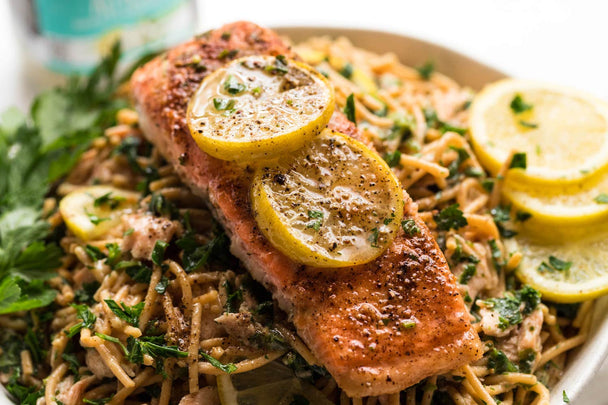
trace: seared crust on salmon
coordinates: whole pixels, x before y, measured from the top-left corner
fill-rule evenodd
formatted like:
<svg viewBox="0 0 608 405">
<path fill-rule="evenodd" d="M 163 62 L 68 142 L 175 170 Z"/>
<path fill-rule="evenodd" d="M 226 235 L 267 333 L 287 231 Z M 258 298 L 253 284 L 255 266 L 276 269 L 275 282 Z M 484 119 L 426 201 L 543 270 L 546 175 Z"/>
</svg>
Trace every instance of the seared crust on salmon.
<svg viewBox="0 0 608 405">
<path fill-rule="evenodd" d="M 159 149 L 192 191 L 204 198 L 230 237 L 232 253 L 241 260 L 254 277 L 268 288 L 283 309 L 288 312 L 301 338 L 349 396 L 358 397 L 397 392 L 429 376 L 445 372 L 477 359 L 482 355 L 481 344 L 470 323 L 469 316 L 443 254 L 418 214 L 416 206 L 406 194 L 405 216 L 415 220 L 420 232 L 413 236 L 399 235 L 382 256 L 370 263 L 350 268 L 322 269 L 303 266 L 286 257 L 273 247 L 259 231 L 251 211 L 250 192 L 252 170 L 210 157 L 198 148 L 189 133 L 185 117 L 189 99 L 205 76 L 231 59 L 252 54 L 284 55 L 295 57 L 286 44 L 272 31 L 247 22 L 237 22 L 212 31 L 170 50 L 136 71 L 132 79 L 132 88 L 144 133 Z M 364 141 L 354 125 L 337 111 L 330 122 L 330 128 Z M 412 321 L 417 325 L 413 328 L 407 327 Z"/>
</svg>

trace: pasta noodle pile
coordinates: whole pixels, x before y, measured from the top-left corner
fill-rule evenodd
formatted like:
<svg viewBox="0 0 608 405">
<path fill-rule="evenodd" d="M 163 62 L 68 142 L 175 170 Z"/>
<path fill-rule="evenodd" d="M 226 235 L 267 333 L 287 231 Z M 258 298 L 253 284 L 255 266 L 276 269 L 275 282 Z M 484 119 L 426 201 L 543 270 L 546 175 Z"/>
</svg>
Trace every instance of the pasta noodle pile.
<svg viewBox="0 0 608 405">
<path fill-rule="evenodd" d="M 31 349 L 21 351 L 21 383 L 44 388 L 44 404 L 106 403 L 111 404 L 173 404 L 218 403 L 216 375 L 253 371 L 275 361 L 293 368 L 296 376 L 311 383 L 331 401 L 337 404 L 528 404 L 547 404 L 550 388 L 562 375 L 569 351 L 584 343 L 590 325 L 593 301 L 571 306 L 540 302 L 529 311 L 516 309 L 521 318 L 504 328 L 495 307 L 532 294 L 512 276 L 521 258 L 521 252 L 506 252 L 501 241 L 506 224 L 495 220 L 500 204 L 500 180 L 487 178 L 467 139 L 467 108 L 475 94 L 439 73 L 425 74 L 401 64 L 393 54 L 379 55 L 354 47 L 347 39 L 313 38 L 295 47 L 295 51 L 329 78 L 336 88 L 336 101 L 341 109 L 353 107 L 358 126 L 373 142 L 419 207 L 422 216 L 442 248 L 457 279 L 475 325 L 484 342 L 485 356 L 480 360 L 443 375 L 434 376 L 398 394 L 369 398 L 347 398 L 294 332 L 284 313 L 273 302 L 269 293 L 255 282 L 228 251 L 228 241 L 200 200 L 184 186 L 156 148 L 144 141 L 135 111 L 124 109 L 117 114 L 117 125 L 107 129 L 45 202 L 47 220 L 62 236 L 63 264 L 50 284 L 60 292 L 50 309 L 0 316 L 0 325 L 13 338 L 31 333 L 40 337 L 45 353 L 37 366 Z M 68 192 L 93 183 L 142 192 L 139 207 L 124 214 L 121 223 L 102 239 L 87 243 L 66 232 L 56 204 Z M 175 244 L 158 250 L 163 256 L 150 262 L 144 253 L 157 250 L 144 235 L 169 229 Z M 457 204 L 468 224 L 456 230 L 438 226 L 439 218 Z M 3 373 L 3 383 L 11 377 Z"/>
</svg>

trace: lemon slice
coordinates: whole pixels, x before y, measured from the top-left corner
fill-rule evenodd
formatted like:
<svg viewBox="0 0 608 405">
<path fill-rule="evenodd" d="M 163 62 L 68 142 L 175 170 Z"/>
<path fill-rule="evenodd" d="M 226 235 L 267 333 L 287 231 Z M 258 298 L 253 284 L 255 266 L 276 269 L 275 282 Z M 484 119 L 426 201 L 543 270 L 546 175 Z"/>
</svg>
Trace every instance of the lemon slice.
<svg viewBox="0 0 608 405">
<path fill-rule="evenodd" d="M 369 262 L 379 256 L 388 246 L 400 228 L 404 205 L 402 190 L 392 171 L 378 155 L 359 142 L 345 135 L 326 129 L 305 147 L 292 154 L 279 158 L 277 162 L 257 169 L 252 188 L 252 199 L 255 217 L 261 230 L 274 246 L 292 259 L 311 266 L 330 267 L 341 267 Z"/>
<path fill-rule="evenodd" d="M 117 189 L 109 186 L 91 186 L 80 188 L 71 192 L 62 199 L 59 205 L 59 210 L 67 227 L 79 238 L 86 241 L 99 238 L 106 234 L 113 228 L 120 223 L 120 217 L 126 209 L 136 207 L 140 198 L 139 193 Z"/>
<path fill-rule="evenodd" d="M 504 240 L 505 246 L 509 252 L 520 251 L 523 257 L 516 274 L 521 281 L 532 286 L 540 291 L 544 298 L 557 302 L 578 302 L 598 297 L 608 292 L 608 239 L 606 233 L 599 233 L 594 236 L 583 239 L 561 244 L 547 244 L 539 243 L 523 235 Z"/>
<path fill-rule="evenodd" d="M 313 386 L 296 378 L 291 370 L 280 363 L 273 362 L 254 371 L 230 376 L 226 374 L 217 376 L 218 395 L 222 405 L 247 405 L 251 404 L 262 405 L 288 405 L 296 403 L 298 399 L 303 400 L 307 403 L 318 405 L 329 405 L 333 403 Z"/>
<path fill-rule="evenodd" d="M 556 86 L 515 79 L 506 79 L 487 86 L 475 98 L 471 107 L 470 128 L 473 146 L 480 160 L 494 176 L 513 150 L 527 154 L 527 170 L 512 170 L 509 175 L 521 182 L 551 184 L 578 181 L 600 170 L 606 170 L 608 163 L 608 104 L 581 92 Z"/>
<path fill-rule="evenodd" d="M 539 187 L 515 181 L 511 178 L 506 179 L 503 189 L 503 195 L 512 202 L 517 209 L 532 214 L 533 218 L 539 221 L 560 226 L 569 225 L 584 225 L 604 221 L 608 216 L 608 174 L 602 173 L 598 176 L 594 176 L 579 183 L 550 187 Z"/>
<path fill-rule="evenodd" d="M 278 56 L 248 56 L 234 61 L 206 77 L 190 101 L 187 114 L 187 120 L 190 131 L 198 146 L 205 152 L 220 159 L 247 162 L 274 157 L 297 150 L 326 126 L 334 110 L 335 103 L 333 89 L 326 78 L 307 65 Z"/>
</svg>

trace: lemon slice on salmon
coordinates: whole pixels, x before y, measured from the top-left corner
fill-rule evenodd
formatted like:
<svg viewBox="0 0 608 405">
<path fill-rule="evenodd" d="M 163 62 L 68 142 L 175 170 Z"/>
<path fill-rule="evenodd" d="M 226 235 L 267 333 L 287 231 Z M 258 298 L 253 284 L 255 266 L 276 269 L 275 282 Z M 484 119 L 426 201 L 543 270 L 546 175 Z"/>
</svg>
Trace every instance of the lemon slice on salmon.
<svg viewBox="0 0 608 405">
<path fill-rule="evenodd" d="M 403 193 L 398 180 L 385 162 L 374 152 L 361 143 L 345 135 L 326 129 L 303 148 L 290 155 L 282 156 L 274 163 L 258 168 L 252 185 L 252 201 L 255 217 L 262 232 L 275 247 L 294 260 L 311 266 L 328 267 L 341 267 L 366 263 L 378 257 L 389 245 L 401 226 L 404 206 Z"/>
<path fill-rule="evenodd" d="M 120 217 L 126 209 L 136 208 L 140 197 L 139 193 L 119 189 L 109 186 L 91 186 L 80 188 L 69 193 L 60 201 L 59 210 L 67 227 L 79 238 L 86 241 L 100 238 L 120 223 Z"/>
<path fill-rule="evenodd" d="M 523 282 L 532 286 L 541 292 L 544 298 L 557 302 L 578 302 L 595 298 L 608 292 L 608 235 L 604 233 L 597 233 L 592 236 L 577 240 L 571 240 L 567 243 L 541 243 L 521 234 L 504 241 L 507 251 L 511 252 L 518 251 L 524 255 L 516 273 L 517 277 Z"/>
<path fill-rule="evenodd" d="M 476 154 L 484 165 L 494 176 L 513 150 L 527 155 L 527 168 L 523 170 L 513 170 L 508 174 L 520 182 L 552 184 L 563 184 L 567 182 L 576 182 L 597 172 L 608 168 L 608 105 L 602 101 L 578 91 L 531 81 L 512 79 L 505 79 L 485 87 L 475 98 L 471 107 L 470 126 L 471 138 Z"/>
<path fill-rule="evenodd" d="M 333 113 L 335 104 L 333 88 L 326 78 L 307 65 L 281 56 L 258 56 L 239 58 L 206 77 L 190 101 L 187 113 L 187 122 L 193 138 L 203 151 L 216 158 L 247 163 L 261 159 L 267 159 L 297 150 L 321 131 L 328 123 Z"/>
<path fill-rule="evenodd" d="M 334 402 L 329 401 L 325 395 L 310 384 L 295 377 L 293 371 L 280 363 L 273 362 L 252 372 L 230 375 L 225 374 L 217 376 L 218 396 L 222 405 L 247 405 L 251 404 L 262 405 L 285 405 L 305 403 L 320 405 L 330 405 Z"/>
</svg>

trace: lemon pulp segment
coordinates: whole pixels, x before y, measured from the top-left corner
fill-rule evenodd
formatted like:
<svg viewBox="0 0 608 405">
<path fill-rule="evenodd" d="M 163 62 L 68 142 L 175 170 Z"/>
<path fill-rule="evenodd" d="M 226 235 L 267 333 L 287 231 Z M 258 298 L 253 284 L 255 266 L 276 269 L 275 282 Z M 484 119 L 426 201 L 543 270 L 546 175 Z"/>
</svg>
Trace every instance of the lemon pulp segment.
<svg viewBox="0 0 608 405">
<path fill-rule="evenodd" d="M 377 257 L 387 248 L 399 229 L 404 207 L 403 196 L 399 183 L 390 169 L 379 156 L 364 145 L 345 135 L 326 129 L 305 147 L 290 155 L 279 158 L 277 162 L 257 169 L 252 188 L 252 199 L 254 214 L 261 230 L 276 248 L 295 260 L 308 265 L 323 267 L 341 267 L 369 262 Z"/>
<path fill-rule="evenodd" d="M 89 186 L 80 188 L 69 193 L 60 201 L 59 210 L 67 227 L 79 238 L 86 241 L 96 239 L 104 235 L 120 223 L 120 217 L 126 209 L 136 207 L 140 197 L 139 193 L 119 189 L 109 186 Z"/>
<path fill-rule="evenodd" d="M 572 90 L 540 83 L 514 79 L 505 79 L 488 86 L 476 96 L 471 107 L 470 129 L 473 145 L 480 159 L 489 171 L 496 174 L 512 151 L 527 153 L 527 167 L 525 171 L 512 171 L 509 175 L 516 176 L 518 181 L 522 182 L 551 184 L 577 181 L 605 168 L 608 164 L 608 108 L 605 103 L 585 94 Z M 522 112 L 512 108 L 511 104 L 516 97 L 520 97 L 527 106 Z"/>
<path fill-rule="evenodd" d="M 321 131 L 327 124 L 333 113 L 335 104 L 333 89 L 326 78 L 307 65 L 278 56 L 248 56 L 234 61 L 206 77 L 190 101 L 187 113 L 188 126 L 195 141 L 203 151 L 219 159 L 249 162 L 261 159 L 266 159 L 296 150 Z"/>
</svg>

